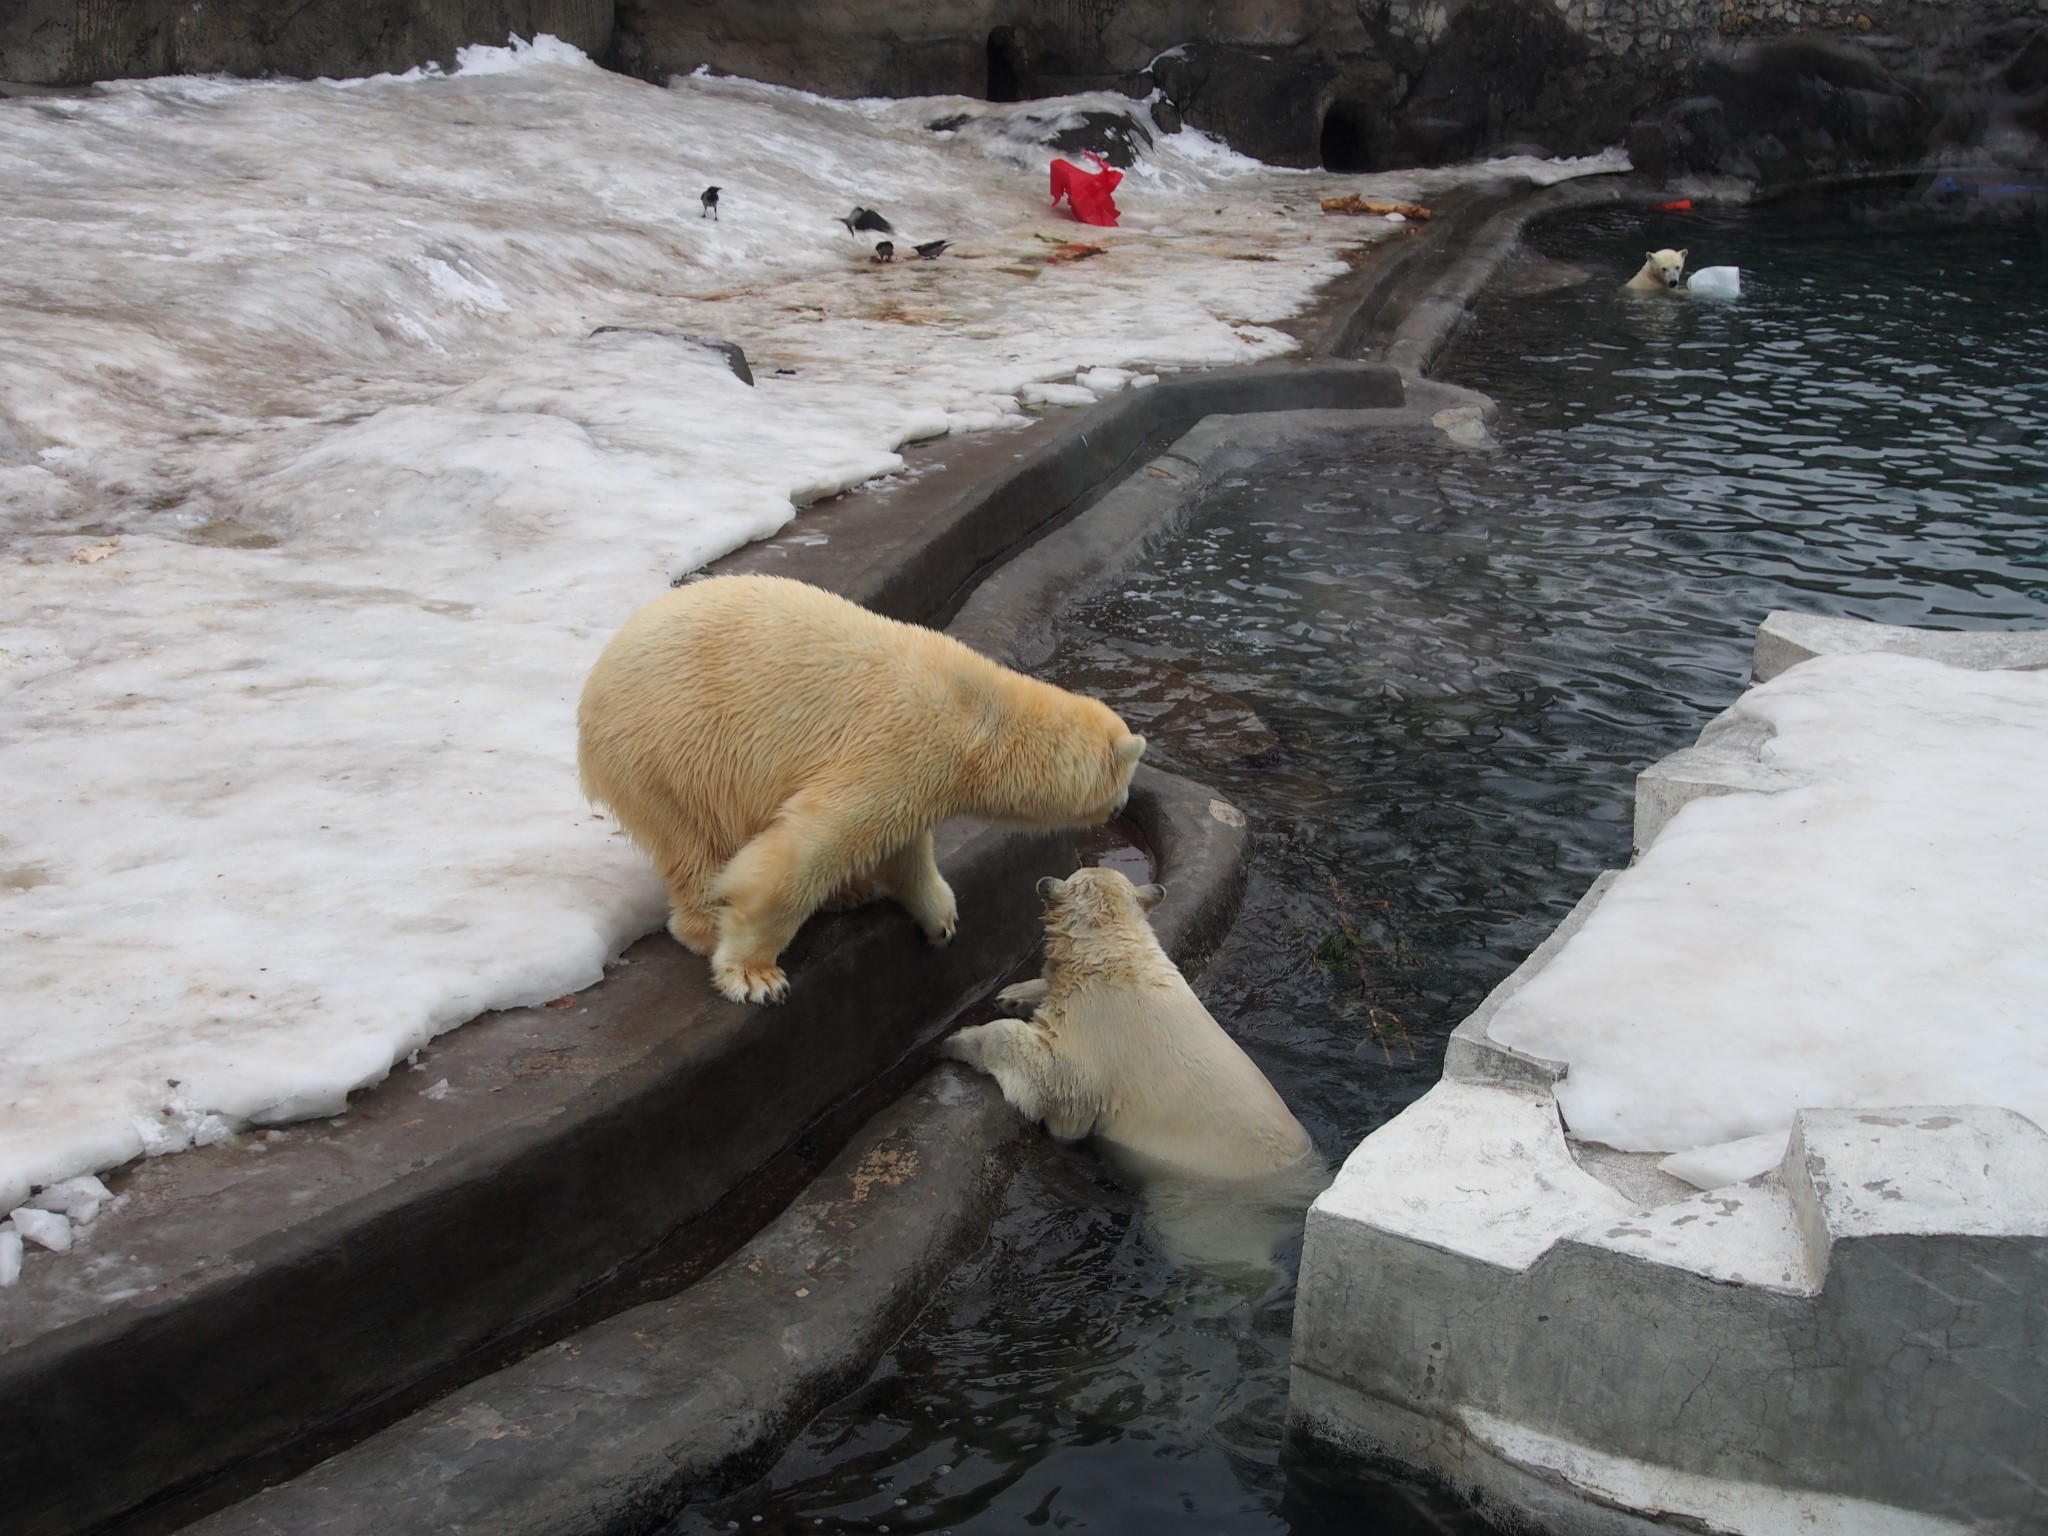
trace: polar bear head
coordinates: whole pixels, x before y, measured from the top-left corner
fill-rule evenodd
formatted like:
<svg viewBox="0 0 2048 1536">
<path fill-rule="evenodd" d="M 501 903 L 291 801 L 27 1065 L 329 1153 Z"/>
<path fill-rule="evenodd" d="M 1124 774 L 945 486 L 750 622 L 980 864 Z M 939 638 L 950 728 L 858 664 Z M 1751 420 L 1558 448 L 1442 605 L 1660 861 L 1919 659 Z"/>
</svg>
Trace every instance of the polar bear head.
<svg viewBox="0 0 2048 1536">
<path fill-rule="evenodd" d="M 1036 891 L 1045 903 L 1044 919 L 1050 953 L 1064 941 L 1071 943 L 1103 939 L 1125 944 L 1133 934 L 1151 935 L 1146 916 L 1166 895 L 1163 887 L 1154 883 L 1138 887 L 1122 874 L 1107 868 L 1083 867 L 1064 880 L 1048 877 L 1039 880 Z"/>
<path fill-rule="evenodd" d="M 1100 825 L 1122 810 L 1128 799 L 1132 777 L 1146 746 L 1146 738 L 1132 733 L 1116 712 L 1098 700 L 1013 675 L 1007 704 L 995 726 L 970 753 L 964 772 L 972 788 L 965 802 L 977 813 L 1017 825 L 1043 829 Z"/>
<path fill-rule="evenodd" d="M 1665 248 L 1647 252 L 1645 262 L 1635 281 L 1646 286 L 1679 287 L 1688 253 L 1686 249 Z"/>
</svg>

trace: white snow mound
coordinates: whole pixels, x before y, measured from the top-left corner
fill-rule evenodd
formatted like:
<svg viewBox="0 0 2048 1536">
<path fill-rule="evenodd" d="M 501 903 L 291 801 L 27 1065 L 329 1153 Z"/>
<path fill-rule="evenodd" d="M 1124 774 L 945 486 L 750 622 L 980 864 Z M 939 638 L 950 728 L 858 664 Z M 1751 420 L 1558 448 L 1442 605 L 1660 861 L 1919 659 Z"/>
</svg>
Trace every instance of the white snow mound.
<svg viewBox="0 0 2048 1536">
<path fill-rule="evenodd" d="M 2048 943 L 2048 672 L 1970 672 L 1911 656 L 1869 654 L 1811 659 L 1744 695 L 1735 709 L 1773 728 L 1764 758 L 1793 781 L 1777 793 L 1733 793 L 1687 803 L 1545 968 L 1502 1006 L 1488 1030 L 1501 1043 L 1570 1064 L 1557 1099 L 1573 1135 L 1634 1152 L 1707 1153 L 1671 1169 L 1691 1181 L 1728 1182 L 1774 1165 L 1797 1108 L 1978 1103 L 2006 1106 L 2048 1127 Z"/>
</svg>

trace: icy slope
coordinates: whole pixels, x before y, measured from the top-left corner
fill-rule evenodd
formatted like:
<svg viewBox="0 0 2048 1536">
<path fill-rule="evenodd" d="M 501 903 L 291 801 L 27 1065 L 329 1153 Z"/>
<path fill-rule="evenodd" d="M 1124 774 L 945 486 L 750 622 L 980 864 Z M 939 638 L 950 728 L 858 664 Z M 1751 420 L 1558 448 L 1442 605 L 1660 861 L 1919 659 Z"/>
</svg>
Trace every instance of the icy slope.
<svg viewBox="0 0 2048 1536">
<path fill-rule="evenodd" d="M 731 80 L 689 79 L 666 91 L 605 73 L 547 38 L 532 47 L 465 50 L 459 72 L 317 83 L 173 79 L 115 84 L 86 97 L 0 102 L 0 742 L 0 1212 L 37 1184 L 262 1122 L 331 1112 L 425 1041 L 481 1010 L 539 1001 L 595 981 L 606 958 L 661 920 L 661 892 L 639 857 L 580 801 L 573 772 L 573 704 L 586 668 L 617 623 L 674 576 L 783 524 L 793 507 L 899 467 L 903 441 L 1019 420 L 1020 391 L 1091 368 L 1149 370 L 1251 361 L 1287 350 L 1271 323 L 1299 309 L 1368 228 L 1315 211 L 1331 179 L 1263 169 L 1189 133 L 1164 138 L 1123 184 L 1124 228 L 1086 231 L 1046 211 L 1044 127 L 1091 103 L 833 102 Z M 836 221 L 858 202 L 883 209 L 910 240 L 957 241 L 942 261 L 878 267 Z M 749 390 L 702 348 L 604 325 L 705 333 L 745 345 L 759 385 Z M 1108 254 L 1049 267 L 1045 238 L 1084 235 Z M 1371 182 L 1390 196 L 1425 196 L 1460 172 Z M 1558 176 L 1619 168 L 1499 164 L 1461 174 Z M 698 191 L 724 187 L 720 220 L 700 217 Z"/>
</svg>

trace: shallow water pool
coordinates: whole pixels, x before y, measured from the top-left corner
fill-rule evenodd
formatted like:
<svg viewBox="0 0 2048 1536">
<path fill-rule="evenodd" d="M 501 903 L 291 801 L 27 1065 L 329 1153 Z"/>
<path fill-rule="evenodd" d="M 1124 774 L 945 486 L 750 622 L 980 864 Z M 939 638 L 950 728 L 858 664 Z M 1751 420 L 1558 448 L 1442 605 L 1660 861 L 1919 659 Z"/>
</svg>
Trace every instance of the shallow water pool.
<svg viewBox="0 0 2048 1536">
<path fill-rule="evenodd" d="M 1049 675 L 1125 708 L 1162 762 L 1213 784 L 1247 812 L 1258 836 L 1244 912 L 1199 987 L 1334 1158 L 1435 1081 L 1446 1034 L 1556 923 L 1598 871 L 1627 861 L 1634 772 L 1691 738 L 1745 687 L 1754 625 L 1775 606 L 1950 629 L 2048 626 L 2048 253 L 2039 224 L 1945 228 L 1894 198 L 1686 216 L 1607 213 L 1539 228 L 1437 371 L 1499 400 L 1498 451 L 1324 441 L 1221 484 L 1159 558 L 1072 615 Z M 684 1514 L 675 1531 L 877 1531 L 1470 1532 L 1488 1528 L 1451 1497 L 1394 1479 L 1359 1481 L 1282 1450 L 1294 1252 L 1269 1277 L 1204 1275 L 1174 1267 L 1146 1235 L 1141 1203 L 1088 1151 L 1043 1148 L 1018 1177 L 993 1237 L 856 1395 L 819 1417 L 756 1488 Z M 1733 303 L 1618 293 L 1647 247 L 1745 268 L 1746 295 Z"/>
</svg>

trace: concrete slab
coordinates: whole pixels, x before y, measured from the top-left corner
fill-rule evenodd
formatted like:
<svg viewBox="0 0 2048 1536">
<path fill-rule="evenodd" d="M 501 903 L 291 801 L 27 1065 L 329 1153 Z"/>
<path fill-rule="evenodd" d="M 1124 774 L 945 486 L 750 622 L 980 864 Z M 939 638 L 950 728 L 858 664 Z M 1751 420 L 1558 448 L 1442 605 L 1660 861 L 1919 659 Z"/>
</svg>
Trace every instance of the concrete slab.
<svg viewBox="0 0 2048 1536">
<path fill-rule="evenodd" d="M 2048 632 L 1937 631 L 1773 610 L 1759 627 L 1753 655 L 1752 680 L 1762 684 L 1802 661 L 1818 656 L 1878 652 L 1913 655 L 1972 670 L 2031 670 L 2048 667 Z"/>
<path fill-rule="evenodd" d="M 1499 1007 L 1553 961 L 1616 881 L 1599 880 L 1563 927 L 1455 1033 L 1442 1084 L 1363 1143 L 1309 1214 L 1294 1337 L 1292 1431 L 1355 1455 L 1393 1458 L 1437 1473 L 1520 1530 L 1639 1533 L 1672 1527 L 1730 1533 L 2048 1530 L 2048 1131 L 2009 1109 L 1988 1105 L 1801 1109 L 1779 1166 L 1747 1182 L 1698 1193 L 1657 1170 L 1654 1156 L 1572 1143 L 1557 1115 L 1556 1094 L 1571 1065 L 1518 1056 L 1487 1035 Z M 1689 749 L 1642 775 L 1637 824 L 1645 846 L 1690 797 L 1778 788 L 1753 728 L 1724 715 Z M 1924 637 L 1775 615 L 1759 639 L 1760 675 L 1796 641 L 1811 655 L 1864 650 L 1917 652 Z M 2041 637 L 1932 637 L 1932 647 L 1976 667 L 2033 663 Z"/>
</svg>

